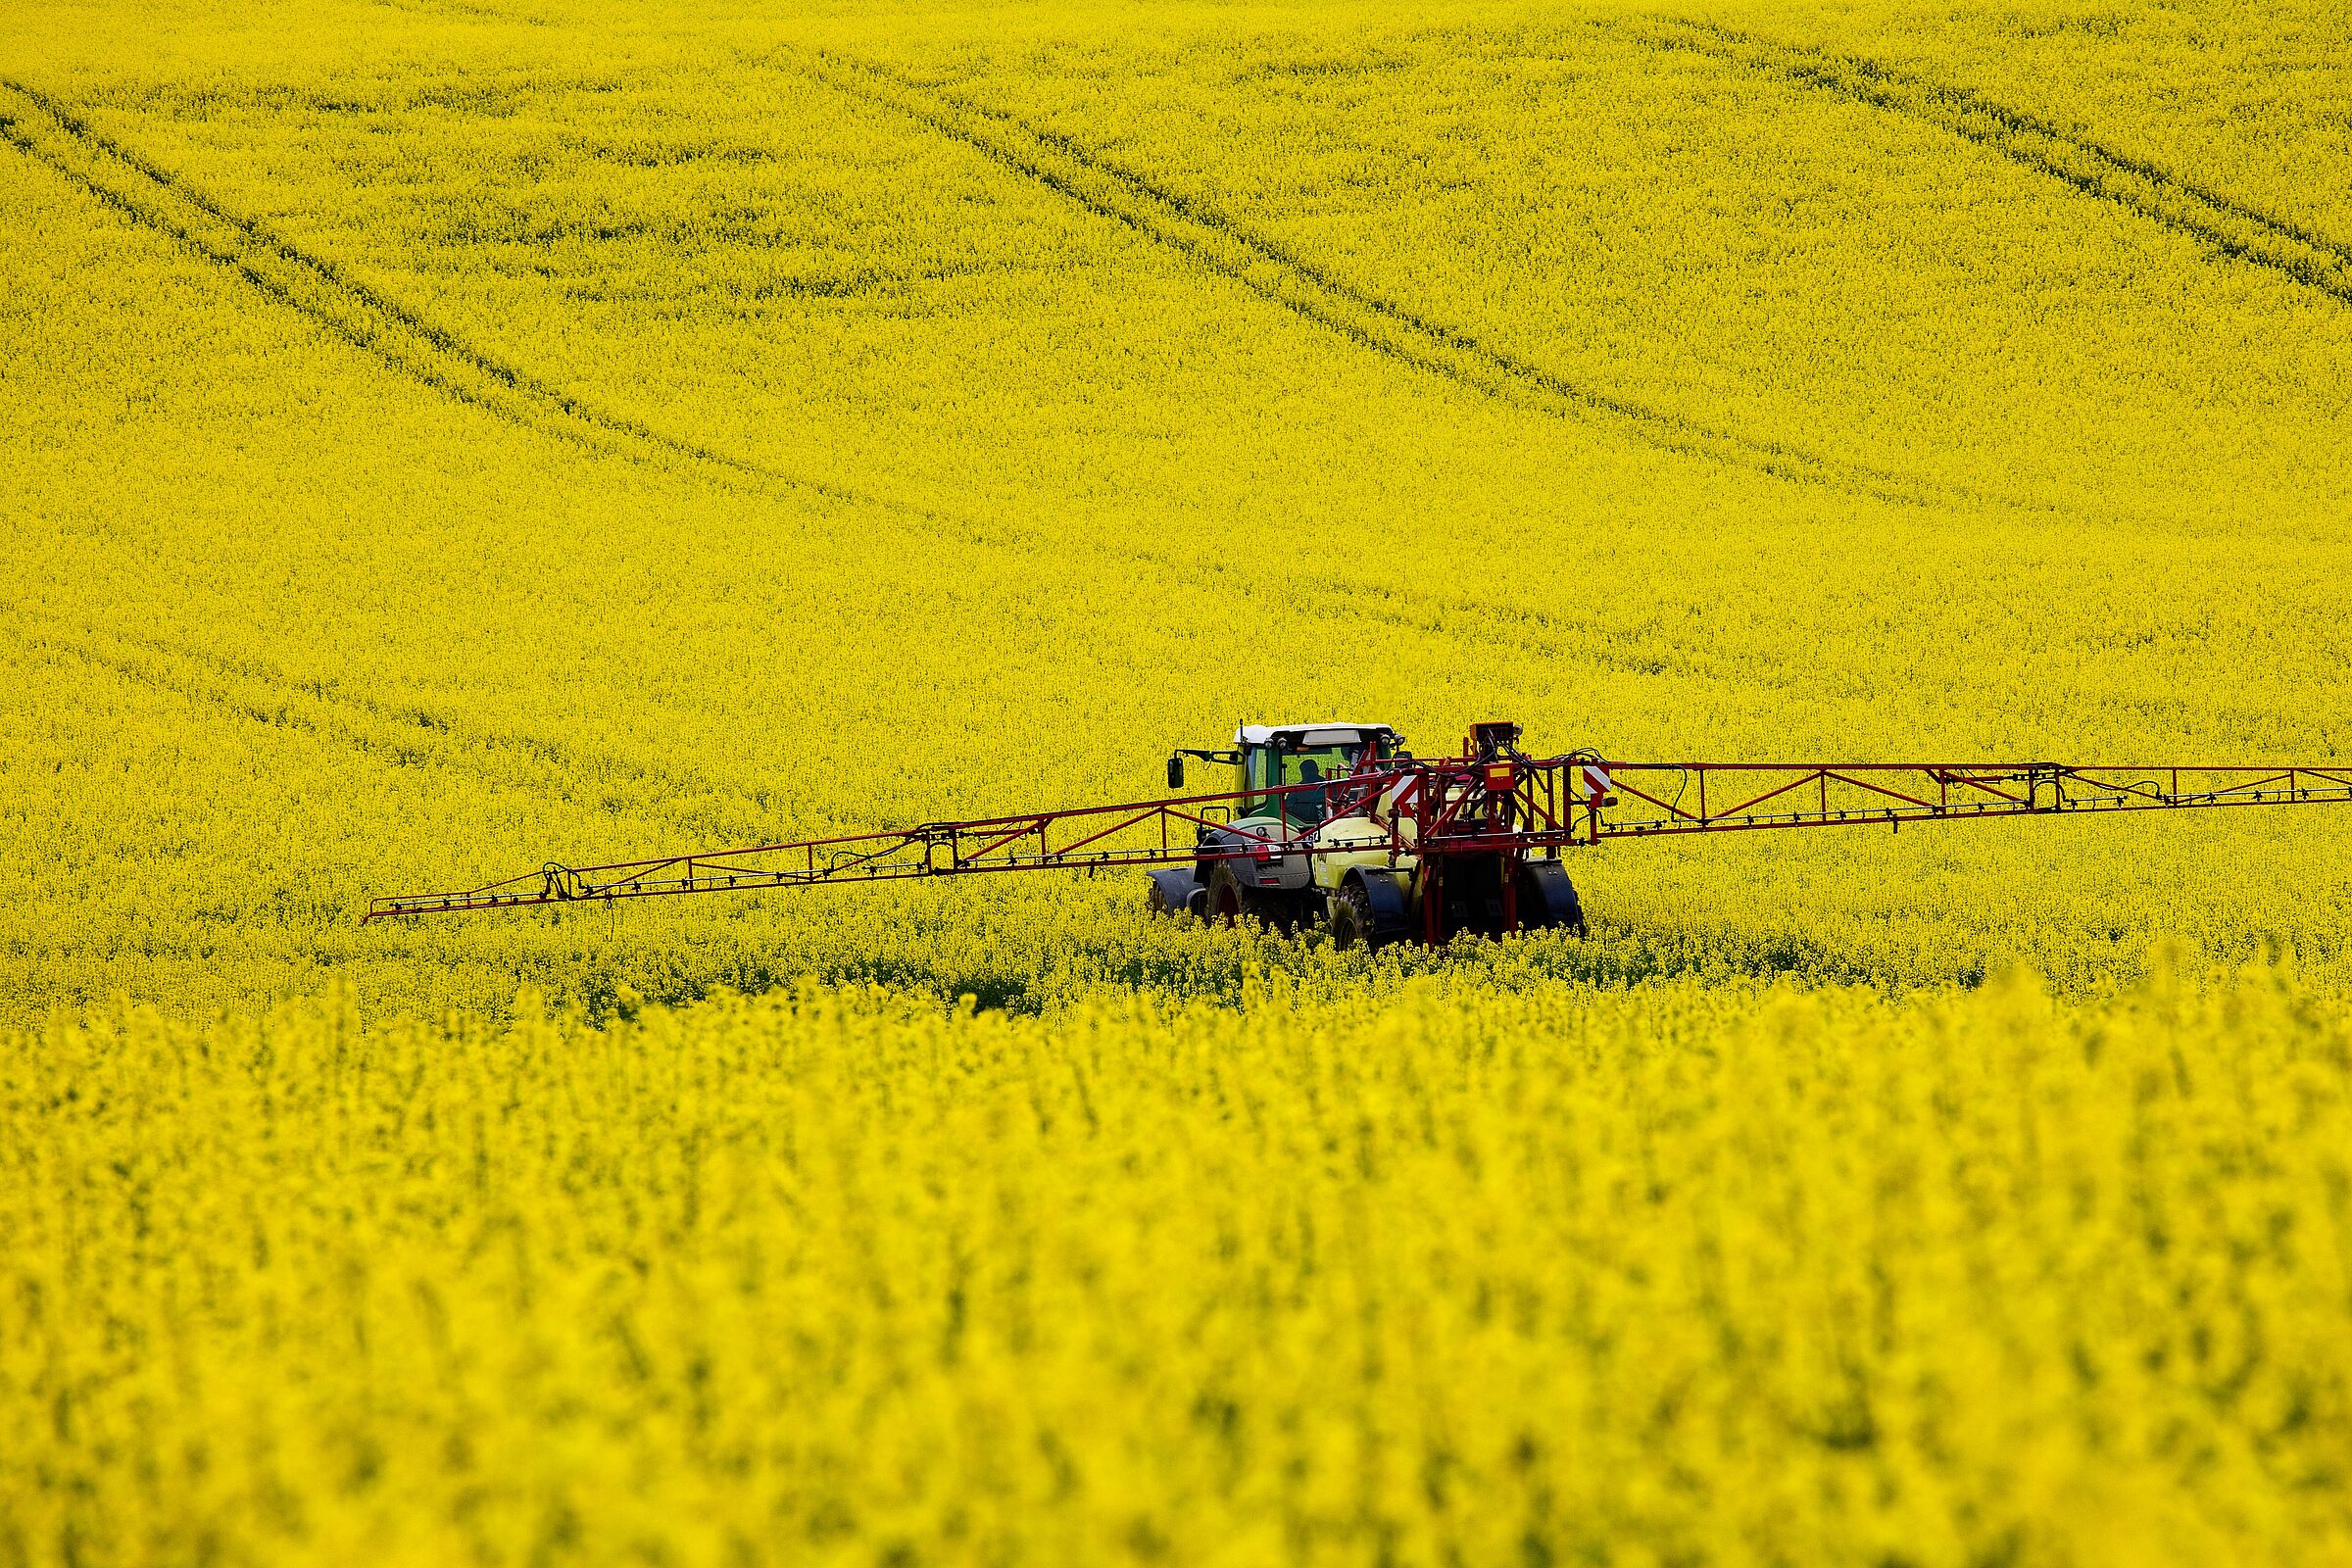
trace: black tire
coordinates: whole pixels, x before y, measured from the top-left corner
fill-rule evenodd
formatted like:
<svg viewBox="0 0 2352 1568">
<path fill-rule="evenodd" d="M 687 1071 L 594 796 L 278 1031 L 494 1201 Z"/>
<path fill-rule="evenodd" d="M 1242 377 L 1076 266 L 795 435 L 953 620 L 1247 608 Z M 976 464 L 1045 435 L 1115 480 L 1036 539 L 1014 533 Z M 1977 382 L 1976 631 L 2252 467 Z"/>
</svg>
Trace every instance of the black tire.
<svg viewBox="0 0 2352 1568">
<path fill-rule="evenodd" d="M 1582 938 L 1588 934 L 1580 898 L 1565 868 L 1558 860 L 1528 860 L 1521 864 L 1518 897 L 1522 929 L 1564 929 Z"/>
<path fill-rule="evenodd" d="M 1335 947 L 1363 946 L 1368 952 L 1415 939 L 1410 884 L 1404 873 L 1383 868 L 1361 868 L 1348 872 L 1339 891 L 1330 902 L 1331 932 Z"/>
<path fill-rule="evenodd" d="M 1307 896 L 1281 890 L 1256 888 L 1246 885 L 1230 863 L 1221 861 L 1212 866 L 1204 901 L 1206 918 L 1230 927 L 1245 916 L 1256 919 L 1274 933 L 1288 937 L 1312 921 L 1317 912 Z"/>
<path fill-rule="evenodd" d="M 1190 870 L 1173 869 L 1149 872 L 1148 908 L 1152 913 L 1170 917 L 1189 910 L 1199 915 L 1205 904 L 1205 893 Z"/>
<path fill-rule="evenodd" d="M 1206 892 L 1206 917 L 1221 925 L 1232 927 L 1245 915 L 1262 915 L 1253 890 L 1244 887 L 1230 863 L 1219 861 L 1211 867 Z"/>
<path fill-rule="evenodd" d="M 1328 931 L 1334 949 L 1347 950 L 1361 946 L 1370 951 L 1382 945 L 1375 924 L 1370 899 L 1360 880 L 1351 877 L 1329 900 Z"/>
</svg>

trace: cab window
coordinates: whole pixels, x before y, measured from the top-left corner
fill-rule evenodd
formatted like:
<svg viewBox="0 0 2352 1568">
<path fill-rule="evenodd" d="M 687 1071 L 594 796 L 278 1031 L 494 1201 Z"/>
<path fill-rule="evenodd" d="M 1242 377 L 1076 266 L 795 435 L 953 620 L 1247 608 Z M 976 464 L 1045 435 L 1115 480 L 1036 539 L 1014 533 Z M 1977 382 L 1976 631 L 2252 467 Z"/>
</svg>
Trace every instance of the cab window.
<svg viewBox="0 0 2352 1568">
<path fill-rule="evenodd" d="M 1385 760 L 1394 755 L 1394 747 L 1385 735 L 1369 741 L 1288 750 L 1270 746 L 1245 746 L 1241 770 L 1242 815 L 1273 814 L 1278 809 L 1291 828 L 1312 826 L 1326 819 L 1330 803 L 1325 791 L 1309 788 L 1271 802 L 1260 798 L 1267 791 L 1293 786 L 1318 784 L 1344 777 L 1368 756 Z"/>
<path fill-rule="evenodd" d="M 1325 783 L 1346 776 L 1363 757 L 1367 748 L 1358 744 L 1302 749 L 1274 755 L 1274 783 L 1286 786 Z M 1329 813 L 1328 791 L 1309 788 L 1282 797 L 1282 813 L 1293 826 L 1302 827 L 1321 823 Z"/>
<path fill-rule="evenodd" d="M 1252 797 L 1269 788 L 1277 781 L 1273 776 L 1274 754 L 1265 747 L 1250 747 L 1246 750 L 1243 766 L 1243 787 L 1246 793 Z M 1257 803 L 1253 799 L 1243 802 L 1245 811 L 1253 808 Z"/>
</svg>

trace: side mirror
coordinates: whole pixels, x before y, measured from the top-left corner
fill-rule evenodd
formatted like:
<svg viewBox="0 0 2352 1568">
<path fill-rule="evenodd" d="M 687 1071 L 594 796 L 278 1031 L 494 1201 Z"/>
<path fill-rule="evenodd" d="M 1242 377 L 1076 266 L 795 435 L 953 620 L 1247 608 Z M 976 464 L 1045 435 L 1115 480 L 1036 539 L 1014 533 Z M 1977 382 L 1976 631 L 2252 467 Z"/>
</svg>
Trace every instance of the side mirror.
<svg viewBox="0 0 2352 1568">
<path fill-rule="evenodd" d="M 1181 790 L 1185 783 L 1185 771 L 1183 758 L 1179 755 L 1172 755 L 1167 759 L 1166 769 L 1166 779 L 1167 787 L 1172 790 Z"/>
</svg>

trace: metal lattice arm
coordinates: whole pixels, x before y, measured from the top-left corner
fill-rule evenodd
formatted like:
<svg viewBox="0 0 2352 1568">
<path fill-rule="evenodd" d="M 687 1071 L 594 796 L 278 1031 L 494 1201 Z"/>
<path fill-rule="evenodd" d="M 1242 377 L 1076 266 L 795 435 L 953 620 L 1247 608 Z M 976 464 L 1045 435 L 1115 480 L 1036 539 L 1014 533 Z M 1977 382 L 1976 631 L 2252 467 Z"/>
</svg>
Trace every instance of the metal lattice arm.
<svg viewBox="0 0 2352 1568">
<path fill-rule="evenodd" d="M 919 825 L 909 828 L 576 867 L 550 863 L 539 870 L 468 890 L 376 899 L 364 919 L 603 900 L 1031 869 L 1081 869 L 1189 864 L 1198 859 L 1322 852 L 1293 836 L 1273 836 L 1232 824 L 1237 804 L 1299 793 L 1296 788 L 1244 795 L 1222 794 Z M 1233 848 L 1203 851 L 1198 842 L 1205 829 L 1221 830 L 1237 841 Z"/>
<path fill-rule="evenodd" d="M 1783 827 L 1972 819 L 2028 814 L 2352 802 L 2352 767 L 2200 765 L 2138 767 L 2058 764 L 1597 763 L 1608 805 L 1586 814 L 1592 839 L 1645 837 Z"/>
<path fill-rule="evenodd" d="M 2352 802 L 2352 765 L 2177 765 L 2121 767 L 2035 763 L 1750 763 L 1609 761 L 1585 753 L 1540 760 L 1516 756 L 1374 761 L 1341 778 L 1272 789 L 1035 812 L 582 867 L 556 865 L 469 890 L 376 899 L 365 919 L 569 903 L 1006 871 L 1148 867 L 1385 851 L 1392 863 L 1435 855 L 1540 854 L 1609 840 L 1800 827 L 1964 820 L 2049 813 Z M 1356 829 L 1325 841 L 1314 827 L 1289 828 L 1283 802 L 1311 796 L 1311 818 L 1355 818 Z M 1243 808 L 1271 813 L 1283 827 L 1241 827 L 1231 819 Z"/>
</svg>

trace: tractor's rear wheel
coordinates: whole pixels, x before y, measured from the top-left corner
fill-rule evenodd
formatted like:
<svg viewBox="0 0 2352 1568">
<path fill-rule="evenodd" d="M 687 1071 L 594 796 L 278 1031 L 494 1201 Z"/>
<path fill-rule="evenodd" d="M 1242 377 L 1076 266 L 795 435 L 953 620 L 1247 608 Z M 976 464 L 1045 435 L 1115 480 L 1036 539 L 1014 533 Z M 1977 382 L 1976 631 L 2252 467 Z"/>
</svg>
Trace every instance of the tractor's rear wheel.
<svg viewBox="0 0 2352 1568">
<path fill-rule="evenodd" d="M 1529 860 L 1521 863 L 1518 898 L 1521 925 L 1527 929 L 1564 929 L 1582 938 L 1588 933 L 1580 897 L 1563 864 L 1556 860 Z"/>
<path fill-rule="evenodd" d="M 1360 881 L 1350 879 L 1331 897 L 1329 905 L 1329 937 L 1334 948 L 1344 950 L 1361 946 L 1369 949 L 1379 946 L 1369 896 Z"/>
</svg>

